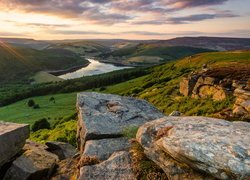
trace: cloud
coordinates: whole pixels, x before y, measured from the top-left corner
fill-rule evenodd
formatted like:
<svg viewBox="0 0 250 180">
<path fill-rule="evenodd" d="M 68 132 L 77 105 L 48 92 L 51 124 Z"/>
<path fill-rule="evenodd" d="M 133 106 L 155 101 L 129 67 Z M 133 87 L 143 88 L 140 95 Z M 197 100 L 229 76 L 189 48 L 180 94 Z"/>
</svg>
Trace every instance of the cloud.
<svg viewBox="0 0 250 180">
<path fill-rule="evenodd" d="M 67 18 L 76 18 L 82 20 L 88 21 L 94 23 L 107 24 L 107 25 L 119 23 L 125 23 L 130 20 L 134 20 L 138 16 L 142 17 L 146 14 L 151 14 L 152 15 L 157 14 L 158 18 L 154 22 L 149 20 L 147 24 L 161 24 L 165 22 L 160 20 L 162 17 L 171 16 L 170 12 L 184 10 L 182 9 L 204 6 L 210 6 L 214 5 L 223 4 L 229 0 L 157 0 L 159 1 L 151 0 L 0 0 L 0 5 L 1 9 L 10 10 L 15 10 L 22 11 L 26 13 L 37 13 L 48 14 L 62 17 Z M 146 20 L 145 22 L 138 22 L 134 24 L 146 24 Z M 197 17 L 196 18 L 194 14 L 193 19 L 202 19 L 201 17 Z M 209 17 L 203 17 L 203 19 L 212 18 L 211 16 Z"/>
<path fill-rule="evenodd" d="M 239 16 L 234 14 L 228 13 L 222 13 L 218 14 L 198 14 L 186 16 L 180 17 L 173 17 L 168 19 L 168 21 L 172 24 L 185 24 L 193 22 L 201 21 L 210 19 L 221 18 L 226 18 L 237 17 Z"/>
</svg>

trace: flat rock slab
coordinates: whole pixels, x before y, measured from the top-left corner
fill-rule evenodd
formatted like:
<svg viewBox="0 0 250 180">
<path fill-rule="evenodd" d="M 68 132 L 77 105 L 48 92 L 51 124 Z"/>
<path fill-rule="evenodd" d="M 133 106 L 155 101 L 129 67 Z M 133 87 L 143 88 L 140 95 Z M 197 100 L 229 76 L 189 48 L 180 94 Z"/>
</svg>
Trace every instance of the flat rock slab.
<svg viewBox="0 0 250 180">
<path fill-rule="evenodd" d="M 107 160 L 113 153 L 117 151 L 121 151 L 128 150 L 130 146 L 130 143 L 129 143 L 127 138 L 108 138 L 110 139 L 94 140 L 90 140 L 86 142 L 83 154 L 81 155 L 86 156 L 94 156 L 101 160 Z"/>
<path fill-rule="evenodd" d="M 15 156 L 18 152 L 20 152 L 24 145 L 26 140 L 29 136 L 30 131 L 29 129 L 29 125 L 25 124 L 18 124 L 12 123 L 0 122 L 0 167 L 7 162 L 11 160 L 11 158 Z"/>
<path fill-rule="evenodd" d="M 148 154 L 153 154 L 154 151 L 162 151 L 162 157 L 155 158 L 151 155 L 152 160 L 156 162 L 160 159 L 166 159 L 166 156 L 171 156 L 175 161 L 189 166 L 197 170 L 205 172 L 219 179 L 250 179 L 250 123 L 242 122 L 230 122 L 223 120 L 204 117 L 166 117 L 145 124 L 138 130 L 137 139 L 145 149 L 145 151 L 152 151 Z M 160 165 L 164 170 L 164 163 Z"/>
<path fill-rule="evenodd" d="M 124 97 L 116 95 L 95 93 L 93 92 L 85 92 L 83 93 L 79 93 L 77 97 L 77 108 L 79 112 L 78 129 L 78 138 L 80 138 L 82 146 L 88 140 L 109 138 L 113 138 L 121 136 L 124 129 L 129 126 L 139 126 L 147 122 L 160 118 L 164 116 L 159 110 L 144 100 L 141 100 L 130 97 Z"/>
<path fill-rule="evenodd" d="M 99 180 L 126 180 L 135 180 L 135 177 L 132 171 L 131 162 L 130 156 L 128 152 L 124 151 L 119 151 L 121 152 L 116 152 L 107 160 L 99 164 L 90 166 L 85 166 L 80 169 L 80 173 L 79 180 L 94 180 L 92 179 Z"/>
</svg>

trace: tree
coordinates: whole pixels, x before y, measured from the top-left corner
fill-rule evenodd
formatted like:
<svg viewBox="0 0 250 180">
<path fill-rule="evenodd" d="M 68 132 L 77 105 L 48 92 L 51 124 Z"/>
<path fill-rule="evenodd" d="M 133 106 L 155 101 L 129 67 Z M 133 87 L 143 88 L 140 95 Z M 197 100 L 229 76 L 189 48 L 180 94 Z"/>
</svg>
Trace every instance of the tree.
<svg viewBox="0 0 250 180">
<path fill-rule="evenodd" d="M 50 123 L 46 120 L 48 119 L 44 118 L 36 121 L 35 122 L 32 126 L 32 128 L 31 128 L 33 132 L 37 131 L 41 129 L 50 129 Z"/>
<path fill-rule="evenodd" d="M 56 98 L 52 97 L 48 100 L 51 102 L 55 103 L 55 99 Z"/>
<path fill-rule="evenodd" d="M 39 109 L 40 107 L 40 105 L 39 104 L 35 104 L 33 107 L 33 109 Z"/>
<path fill-rule="evenodd" d="M 29 107 L 33 107 L 35 104 L 34 100 L 32 99 L 30 99 L 27 104 L 28 104 Z"/>
</svg>

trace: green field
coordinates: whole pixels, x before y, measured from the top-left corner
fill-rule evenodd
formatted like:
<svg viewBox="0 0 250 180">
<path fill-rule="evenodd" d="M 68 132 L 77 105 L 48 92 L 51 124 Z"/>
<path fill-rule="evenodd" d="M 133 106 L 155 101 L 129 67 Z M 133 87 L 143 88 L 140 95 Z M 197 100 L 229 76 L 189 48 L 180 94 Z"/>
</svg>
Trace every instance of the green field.
<svg viewBox="0 0 250 180">
<path fill-rule="evenodd" d="M 46 118 L 50 120 L 48 121 L 52 124 L 57 120 L 70 115 L 74 114 L 76 111 L 75 105 L 76 103 L 76 93 L 70 93 L 68 94 L 60 94 L 44 96 L 30 98 L 25 100 L 20 101 L 10 105 L 3 107 L 0 108 L 0 119 L 1 121 L 5 121 L 19 123 L 25 123 L 32 124 L 37 120 L 41 119 L 42 118 Z M 39 109 L 33 109 L 32 107 L 28 107 L 27 103 L 29 99 L 33 99 L 40 107 Z M 56 98 L 55 99 L 55 103 L 48 101 L 52 97 Z"/>
<path fill-rule="evenodd" d="M 184 97 L 179 94 L 179 83 L 182 77 L 190 73 L 191 71 L 200 70 L 203 64 L 206 63 L 210 67 L 219 67 L 250 66 L 250 51 L 244 52 L 225 52 L 207 53 L 196 55 L 191 58 L 185 58 L 179 61 L 168 63 L 158 66 L 152 68 L 150 74 L 125 82 L 110 86 L 105 87 L 105 90 L 101 91 L 103 93 L 119 94 L 121 95 L 138 97 L 147 100 L 153 104 L 163 112 L 168 114 L 175 110 L 179 111 L 186 115 L 195 115 L 214 116 L 214 114 L 226 108 L 232 108 L 232 106 L 234 99 L 230 97 L 222 102 L 215 102 L 210 99 L 193 99 L 189 97 Z M 48 118 L 49 116 L 51 122 L 59 118 L 71 115 L 76 112 L 75 108 L 76 98 L 76 93 L 72 93 L 68 94 L 64 94 L 50 95 L 32 98 L 35 102 L 39 104 L 41 108 L 35 110 L 27 106 L 28 99 L 20 101 L 10 105 L 0 108 L 0 119 L 4 121 L 8 121 L 22 123 L 27 123 L 31 124 L 35 121 L 42 118 Z M 56 100 L 56 103 L 49 102 L 49 98 L 53 96 Z M 95 88 L 94 91 L 100 91 L 99 88 Z"/>
</svg>

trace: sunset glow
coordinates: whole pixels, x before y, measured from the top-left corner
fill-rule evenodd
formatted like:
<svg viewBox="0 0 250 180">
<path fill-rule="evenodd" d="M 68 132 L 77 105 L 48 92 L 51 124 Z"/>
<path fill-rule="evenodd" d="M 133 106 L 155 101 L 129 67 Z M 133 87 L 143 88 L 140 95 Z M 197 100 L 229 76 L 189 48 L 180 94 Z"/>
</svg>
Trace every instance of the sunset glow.
<svg viewBox="0 0 250 180">
<path fill-rule="evenodd" d="M 150 0 L 55 0 L 0 0 L 0 21 L 1 25 L 0 34 L 1 37 L 13 37 L 43 39 L 78 39 L 103 38 L 107 39 L 111 38 L 138 39 L 166 39 L 178 36 L 216 36 L 239 37 L 250 37 L 250 14 L 249 10 L 250 4 L 250 0 L 241 0 L 240 2 L 236 0 L 163 0 L 158 1 Z"/>
</svg>

